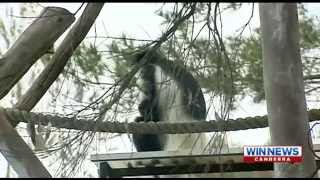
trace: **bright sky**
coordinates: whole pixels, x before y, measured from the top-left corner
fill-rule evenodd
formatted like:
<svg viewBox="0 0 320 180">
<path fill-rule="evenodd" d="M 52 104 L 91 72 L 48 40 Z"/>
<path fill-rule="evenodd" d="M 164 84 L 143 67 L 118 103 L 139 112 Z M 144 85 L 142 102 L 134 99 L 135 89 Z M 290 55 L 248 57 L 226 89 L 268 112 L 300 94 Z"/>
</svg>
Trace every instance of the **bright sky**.
<svg viewBox="0 0 320 180">
<path fill-rule="evenodd" d="M 106 3 L 96 22 L 97 30 L 99 35 L 112 36 L 117 37 L 124 33 L 130 36 L 140 39 L 154 39 L 160 36 L 162 32 L 160 25 L 163 19 L 158 16 L 154 15 L 154 11 L 161 7 L 161 4 L 151 3 Z M 231 144 L 261 144 L 266 141 L 269 133 L 267 128 L 262 129 L 235 132 L 228 138 L 232 139 Z M 247 8 L 242 8 L 238 13 L 231 13 L 223 18 L 224 25 L 223 34 L 232 34 L 246 22 L 250 16 L 251 12 L 251 4 L 247 4 Z M 245 98 L 239 105 L 238 109 L 232 113 L 232 117 L 243 117 L 261 115 L 265 115 L 267 112 L 264 103 L 260 104 L 254 104 L 250 98 Z M 44 6 L 56 6 L 66 8 L 72 13 L 76 11 L 81 4 L 82 3 L 39 3 Z M 307 7 L 310 11 L 312 15 L 317 15 L 320 7 L 320 4 L 312 3 L 307 3 Z M 251 28 L 259 26 L 258 6 L 255 4 L 254 18 L 252 20 Z M 6 161 L 0 154 L 0 177 L 5 177 Z M 13 6 L 17 6 L 18 3 L 0 3 L 0 11 L 7 5 Z M 1 18 L 5 18 L 3 13 L 0 13 Z M 94 35 L 92 30 L 89 34 L 89 36 Z M 245 32 L 250 34 L 250 31 Z"/>
</svg>

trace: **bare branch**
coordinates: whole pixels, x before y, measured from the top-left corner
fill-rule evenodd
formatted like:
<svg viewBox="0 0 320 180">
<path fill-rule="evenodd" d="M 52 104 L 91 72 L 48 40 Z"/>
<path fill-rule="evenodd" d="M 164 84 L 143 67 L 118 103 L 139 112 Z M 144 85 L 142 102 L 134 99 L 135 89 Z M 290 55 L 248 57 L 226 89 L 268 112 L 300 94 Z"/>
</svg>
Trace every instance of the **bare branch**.
<svg viewBox="0 0 320 180">
<path fill-rule="evenodd" d="M 4 55 L 4 56 L 0 61 L 0 82 L 1 86 L 0 91 L 0 98 L 4 97 L 16 83 L 27 71 L 50 47 L 58 38 L 70 25 L 74 21 L 74 17 L 71 13 L 66 10 L 62 8 L 48 7 L 42 11 L 40 18 L 35 20 L 23 33 L 8 51 Z"/>
</svg>

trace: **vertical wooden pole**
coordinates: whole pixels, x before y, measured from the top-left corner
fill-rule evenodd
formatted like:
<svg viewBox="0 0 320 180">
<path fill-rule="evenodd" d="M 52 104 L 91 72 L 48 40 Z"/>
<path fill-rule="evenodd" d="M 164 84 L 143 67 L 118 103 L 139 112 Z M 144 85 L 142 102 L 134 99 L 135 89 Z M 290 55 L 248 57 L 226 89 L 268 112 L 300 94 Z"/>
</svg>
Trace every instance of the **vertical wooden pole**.
<svg viewBox="0 0 320 180">
<path fill-rule="evenodd" d="M 309 127 L 304 88 L 302 66 L 299 45 L 299 35 L 298 22 L 297 7 L 296 3 L 261 3 L 259 6 L 261 28 L 262 32 L 263 65 L 264 85 L 266 96 L 268 114 L 268 118 L 271 136 L 271 143 L 274 145 L 295 145 L 302 146 L 303 160 L 302 164 L 275 163 L 274 177 L 308 177 L 315 171 L 316 167 L 315 160 L 308 145 L 308 131 Z"/>
</svg>

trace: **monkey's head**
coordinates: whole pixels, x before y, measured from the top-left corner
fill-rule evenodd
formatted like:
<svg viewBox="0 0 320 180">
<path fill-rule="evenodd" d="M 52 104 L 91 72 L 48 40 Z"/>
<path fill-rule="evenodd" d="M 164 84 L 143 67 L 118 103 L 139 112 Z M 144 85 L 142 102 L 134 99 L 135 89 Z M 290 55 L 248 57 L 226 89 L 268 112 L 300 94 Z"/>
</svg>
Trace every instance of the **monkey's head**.
<svg viewBox="0 0 320 180">
<path fill-rule="evenodd" d="M 141 61 L 147 54 L 151 49 L 152 48 L 140 48 L 140 49 L 132 54 L 129 59 L 130 63 L 130 64 L 134 65 L 140 63 Z M 156 50 L 154 53 L 153 51 L 151 55 L 150 52 L 146 58 L 148 58 L 147 62 L 150 63 L 157 63 L 161 58 L 162 57 L 158 51 Z"/>
</svg>

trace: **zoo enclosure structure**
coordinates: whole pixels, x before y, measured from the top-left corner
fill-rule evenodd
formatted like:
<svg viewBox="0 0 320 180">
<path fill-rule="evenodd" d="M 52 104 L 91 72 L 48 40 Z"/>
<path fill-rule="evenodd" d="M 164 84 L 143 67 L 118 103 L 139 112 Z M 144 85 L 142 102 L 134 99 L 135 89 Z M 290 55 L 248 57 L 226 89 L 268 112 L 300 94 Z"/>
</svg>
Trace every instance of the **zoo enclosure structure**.
<svg viewBox="0 0 320 180">
<path fill-rule="evenodd" d="M 100 177 L 115 177 L 130 176 L 179 174 L 202 173 L 237 172 L 252 171 L 273 171 L 273 163 L 255 164 L 249 164 L 243 163 L 242 157 L 244 152 L 240 149 L 235 149 L 228 152 L 222 152 L 219 154 L 195 154 L 191 155 L 185 152 L 167 152 L 163 151 L 143 152 L 112 154 L 97 154 L 91 156 L 91 161 L 97 164 Z M 153 122 L 148 123 L 140 122 L 125 123 L 104 121 L 97 124 L 95 121 L 91 121 L 75 118 L 77 117 L 65 117 L 49 115 L 45 115 L 41 113 L 37 113 L 14 109 L 0 109 L 7 117 L 10 121 L 31 122 L 38 124 L 46 125 L 50 124 L 54 127 L 78 130 L 103 132 L 118 133 L 165 133 L 169 134 L 186 133 L 213 132 L 234 131 L 268 127 L 268 123 L 267 116 L 259 116 L 244 118 L 232 119 L 223 121 L 185 122 L 168 123 L 164 122 L 155 123 Z M 320 120 L 320 110 L 316 109 L 308 110 L 309 122 Z M 320 145 L 314 145 L 314 150 L 318 155 L 320 152 Z M 316 158 L 317 167 L 320 167 L 320 160 Z"/>
</svg>

